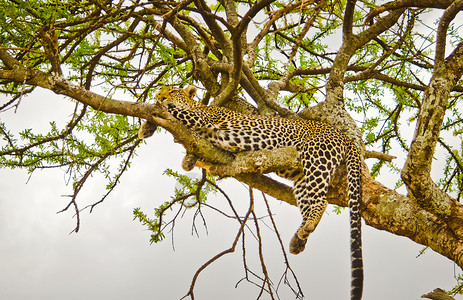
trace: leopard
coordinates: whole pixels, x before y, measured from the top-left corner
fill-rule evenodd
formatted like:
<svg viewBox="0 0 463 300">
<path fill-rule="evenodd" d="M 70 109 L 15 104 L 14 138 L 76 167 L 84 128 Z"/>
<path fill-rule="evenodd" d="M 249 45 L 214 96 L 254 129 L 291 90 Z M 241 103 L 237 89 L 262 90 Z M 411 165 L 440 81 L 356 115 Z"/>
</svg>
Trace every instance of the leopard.
<svg viewBox="0 0 463 300">
<path fill-rule="evenodd" d="M 198 89 L 192 85 L 185 88 L 166 86 L 157 93 L 156 100 L 177 120 L 201 137 L 209 141 L 215 146 L 223 150 L 234 153 L 245 151 L 270 150 L 285 147 L 295 147 L 302 165 L 302 170 L 296 169 L 277 171 L 276 174 L 294 182 L 293 193 L 302 216 L 302 222 L 290 242 L 289 250 L 293 254 L 299 254 L 304 250 L 309 236 L 317 227 L 328 204 L 326 197 L 331 178 L 340 165 L 345 164 L 347 169 L 347 190 L 351 232 L 351 300 L 361 300 L 363 287 L 363 266 L 361 236 L 361 156 L 359 148 L 343 133 L 331 125 L 320 121 L 253 114 L 244 114 L 227 108 L 206 105 L 193 99 Z M 139 128 L 139 138 L 143 139 L 153 135 L 157 127 L 156 124 L 147 121 Z M 187 171 L 194 167 L 197 157 L 188 152 L 182 164 Z"/>
</svg>

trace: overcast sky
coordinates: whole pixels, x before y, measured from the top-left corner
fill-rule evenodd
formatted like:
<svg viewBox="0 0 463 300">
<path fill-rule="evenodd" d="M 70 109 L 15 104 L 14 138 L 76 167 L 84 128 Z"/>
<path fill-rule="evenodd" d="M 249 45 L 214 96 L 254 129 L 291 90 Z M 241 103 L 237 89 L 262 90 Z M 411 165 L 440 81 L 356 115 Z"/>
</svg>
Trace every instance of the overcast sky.
<svg viewBox="0 0 463 300">
<path fill-rule="evenodd" d="M 175 227 L 173 244 L 169 234 L 163 243 L 150 245 L 148 232 L 137 221 L 133 221 L 132 208 L 142 207 L 148 214 L 171 196 L 175 186 L 174 180 L 160 175 L 167 167 L 183 172 L 180 167 L 184 149 L 174 142 L 171 136 L 164 131 L 150 138 L 140 149 L 129 171 L 122 177 L 121 182 L 114 192 L 90 214 L 86 211 L 82 215 L 80 233 L 68 234 L 76 226 L 71 212 L 55 214 L 67 204 L 68 198 L 60 196 L 71 193 L 71 188 L 66 186 L 64 170 L 48 170 L 34 173 L 30 179 L 26 171 L 0 169 L 0 299 L 178 299 L 187 293 L 194 272 L 212 256 L 230 247 L 238 229 L 238 222 L 225 219 L 215 212 L 204 210 L 209 231 L 199 226 L 200 238 L 190 234 L 194 210 L 188 211 Z M 450 289 L 455 285 L 454 274 L 460 271 L 454 263 L 431 250 L 416 258 L 424 247 L 404 238 L 363 225 L 363 250 L 365 270 L 364 299 L 420 299 L 421 295 L 436 288 Z M 348 299 L 350 288 L 349 231 L 347 211 L 339 215 L 334 214 L 330 205 L 318 228 L 310 238 L 305 251 L 297 256 L 289 255 L 290 263 L 297 275 L 307 299 Z M 251 284 L 244 282 L 234 286 L 244 276 L 240 244 L 236 252 L 228 255 L 205 270 L 197 280 L 196 299 L 255 299 L 259 290 Z M 73 105 L 67 100 L 44 90 L 23 99 L 17 113 L 10 111 L 0 114 L 0 120 L 14 129 L 32 128 L 37 131 L 46 131 L 48 121 L 54 119 L 61 127 L 73 111 Z M 300 221 L 299 209 L 270 198 L 271 208 L 286 249 Z M 262 225 L 265 261 L 273 281 L 276 285 L 282 274 L 284 266 L 280 248 L 272 232 Z M 243 216 L 250 202 L 245 186 L 229 178 L 222 185 Z M 89 180 L 78 199 L 81 207 L 98 200 L 104 192 L 105 181 L 97 176 Z M 247 231 L 248 248 L 247 261 L 253 271 L 260 273 L 255 243 Z M 295 299 L 289 289 L 283 285 L 279 288 L 281 299 Z M 210 204 L 226 207 L 224 198 L 219 195 L 209 198 Z M 379 180 L 391 187 L 397 177 L 385 173 Z M 262 199 L 256 190 L 256 209 L 265 216 Z"/>
</svg>

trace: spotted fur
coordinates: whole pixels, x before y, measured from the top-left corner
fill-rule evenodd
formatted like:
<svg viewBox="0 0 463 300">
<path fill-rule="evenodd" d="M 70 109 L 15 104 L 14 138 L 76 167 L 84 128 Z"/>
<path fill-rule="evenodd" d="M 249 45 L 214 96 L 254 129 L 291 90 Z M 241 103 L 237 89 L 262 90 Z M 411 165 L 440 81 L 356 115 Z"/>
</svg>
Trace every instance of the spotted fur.
<svg viewBox="0 0 463 300">
<path fill-rule="evenodd" d="M 196 89 L 193 85 L 183 89 L 168 87 L 160 91 L 157 96 L 157 101 L 165 104 L 169 112 L 189 128 L 221 149 L 233 152 L 267 149 L 269 150 L 286 146 L 292 146 L 297 149 L 303 166 L 303 170 L 287 170 L 276 172 L 281 176 L 294 181 L 294 194 L 302 215 L 302 223 L 290 242 L 290 253 L 297 254 L 304 250 L 308 237 L 316 228 L 327 206 L 326 194 L 330 180 L 337 167 L 343 162 L 347 164 L 348 192 L 351 221 L 351 258 L 352 274 L 351 299 L 361 299 L 363 283 L 363 268 L 361 244 L 361 219 L 360 212 L 361 190 L 361 168 L 359 151 L 355 145 L 341 132 L 325 123 L 308 120 L 299 120 L 257 115 L 246 115 L 220 107 L 208 107 L 193 100 Z M 145 138 L 153 134 L 155 126 L 147 121 L 139 131 L 140 138 Z M 188 155 L 183 164 L 190 170 L 194 164 L 194 156 Z"/>
</svg>

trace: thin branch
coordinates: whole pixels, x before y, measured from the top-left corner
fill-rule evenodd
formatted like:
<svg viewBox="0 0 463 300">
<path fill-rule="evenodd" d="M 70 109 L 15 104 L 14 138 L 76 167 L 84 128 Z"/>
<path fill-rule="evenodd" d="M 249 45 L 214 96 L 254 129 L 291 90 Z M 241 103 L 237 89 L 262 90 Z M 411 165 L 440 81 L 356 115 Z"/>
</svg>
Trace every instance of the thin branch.
<svg viewBox="0 0 463 300">
<path fill-rule="evenodd" d="M 351 39 L 353 34 L 352 30 L 353 26 L 353 20 L 355 8 L 356 0 L 348 0 L 345 8 L 343 22 L 343 31 L 342 29 L 343 37 L 343 43 L 347 43 Z"/>
<path fill-rule="evenodd" d="M 373 9 L 365 18 L 364 24 L 368 24 L 372 22 L 373 18 L 384 12 L 407 7 L 428 8 L 436 8 L 445 9 L 452 4 L 453 0 L 442 0 L 438 1 L 432 0 L 398 0 L 389 2 Z"/>
<path fill-rule="evenodd" d="M 450 6 L 448 6 L 443 15 L 440 19 L 439 24 L 437 30 L 436 47 L 435 54 L 435 64 L 436 64 L 444 60 L 445 54 L 446 42 L 448 26 L 449 26 L 456 16 L 463 8 L 463 0 L 458 0 L 453 2 Z"/>
<path fill-rule="evenodd" d="M 256 36 L 252 42 L 248 44 L 248 54 L 250 58 L 248 62 L 249 65 L 254 65 L 254 61 L 256 57 L 255 52 L 256 47 L 262 40 L 270 31 L 270 28 L 274 25 L 277 20 L 286 15 L 290 12 L 299 7 L 302 8 L 306 6 L 314 3 L 314 1 L 307 1 L 298 1 L 294 3 L 290 3 L 284 6 L 280 9 L 276 11 L 269 11 L 270 18 L 265 24 L 261 30 Z"/>
<path fill-rule="evenodd" d="M 133 156 L 135 152 L 135 150 L 141 142 L 143 140 L 137 140 L 132 146 L 125 150 L 125 151 L 129 151 L 129 152 L 122 168 L 117 175 L 115 179 L 113 185 L 112 183 L 110 187 L 106 194 L 98 201 L 94 203 L 83 208 L 82 210 L 86 209 L 86 208 L 90 207 L 90 213 L 92 212 L 95 207 L 96 206 L 104 201 L 107 197 L 115 188 L 119 182 L 121 177 L 125 172 L 128 168 L 130 161 Z M 131 140 L 135 139 L 133 137 Z"/>
<path fill-rule="evenodd" d="M 285 64 L 285 66 L 288 66 L 293 60 L 297 53 L 299 48 L 302 43 L 302 42 L 309 30 L 311 28 L 318 17 L 322 9 L 326 4 L 328 0 L 321 0 L 313 9 L 312 15 L 310 16 L 309 20 L 306 21 L 303 28 L 300 33 L 296 42 L 293 46 L 288 60 Z"/>
<path fill-rule="evenodd" d="M 272 213 L 269 206 L 268 201 L 264 193 L 261 194 L 263 198 L 272 224 L 273 229 L 277 238 L 281 248 L 282 254 L 283 255 L 286 267 L 285 272 L 283 273 L 279 283 L 277 287 L 278 292 L 279 285 L 284 278 L 284 283 L 288 285 L 295 295 L 297 299 L 303 299 L 304 297 L 302 290 L 296 275 L 292 269 L 290 265 L 281 237 L 279 233 Z M 290 272 L 297 285 L 297 290 L 293 289 L 291 285 L 287 279 L 288 271 Z"/>
<path fill-rule="evenodd" d="M 235 34 L 237 35 L 241 35 L 246 29 L 249 23 L 254 17 L 258 13 L 265 7 L 269 5 L 276 0 L 260 0 L 251 7 L 245 14 L 236 28 Z"/>
<path fill-rule="evenodd" d="M 211 264 L 223 256 L 227 254 L 235 252 L 236 245 L 243 232 L 245 224 L 253 210 L 254 203 L 251 198 L 249 208 L 244 218 L 233 242 L 231 247 L 217 254 L 206 262 L 196 271 L 194 275 L 191 283 L 190 288 L 187 294 L 180 299 L 183 299 L 189 297 L 194 300 L 194 290 L 197 278 L 198 278 L 201 272 Z"/>
<path fill-rule="evenodd" d="M 438 142 L 443 148 L 447 150 L 448 154 L 450 155 L 457 166 L 461 173 L 463 173 L 463 164 L 460 159 L 456 156 L 454 152 L 450 147 L 450 146 L 446 144 L 442 138 L 440 138 L 439 137 Z"/>
<path fill-rule="evenodd" d="M 257 299 L 259 299 L 265 289 L 265 284 L 267 285 L 268 289 L 267 291 L 271 298 L 271 299 L 275 299 L 274 295 L 272 290 L 273 290 L 265 263 L 263 255 L 263 251 L 262 240 L 258 223 L 256 214 L 255 213 L 253 209 L 252 213 L 256 230 L 256 231 L 258 242 L 259 247 L 258 247 L 260 263 L 261 263 L 261 268 L 264 275 L 264 280 L 262 284 L 260 293 Z M 250 186 L 249 190 L 250 196 L 251 201 L 254 202 L 253 190 Z"/>
</svg>

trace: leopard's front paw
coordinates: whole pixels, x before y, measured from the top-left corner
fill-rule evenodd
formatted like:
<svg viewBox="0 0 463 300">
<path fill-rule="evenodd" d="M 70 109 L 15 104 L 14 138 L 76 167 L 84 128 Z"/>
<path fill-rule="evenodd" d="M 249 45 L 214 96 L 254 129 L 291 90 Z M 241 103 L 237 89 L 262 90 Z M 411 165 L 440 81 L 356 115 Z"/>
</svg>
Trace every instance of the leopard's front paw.
<svg viewBox="0 0 463 300">
<path fill-rule="evenodd" d="M 156 124 L 146 121 L 147 122 L 143 123 L 138 132 L 138 136 L 140 139 L 144 139 L 149 137 L 153 135 L 156 130 L 158 126 Z"/>
<path fill-rule="evenodd" d="M 191 171 L 194 167 L 196 163 L 199 158 L 195 155 L 191 153 L 187 153 L 182 162 L 182 168 L 186 171 Z"/>
</svg>

